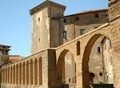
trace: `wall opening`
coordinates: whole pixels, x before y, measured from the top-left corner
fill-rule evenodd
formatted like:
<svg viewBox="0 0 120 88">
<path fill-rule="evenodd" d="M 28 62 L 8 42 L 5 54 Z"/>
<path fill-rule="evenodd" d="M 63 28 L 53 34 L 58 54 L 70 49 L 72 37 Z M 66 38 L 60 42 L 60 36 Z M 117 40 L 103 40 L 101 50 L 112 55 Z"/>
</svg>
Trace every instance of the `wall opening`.
<svg viewBox="0 0 120 88">
<path fill-rule="evenodd" d="M 96 84 L 102 83 L 100 82 L 108 84 L 111 83 L 113 83 L 113 79 L 112 66 L 110 66 L 110 62 L 111 61 L 107 62 L 109 59 L 110 61 L 109 56 L 111 56 L 111 48 L 113 47 L 109 48 L 105 46 L 107 45 L 106 44 L 111 46 L 111 42 L 110 39 L 105 36 L 104 36 L 101 34 L 97 34 L 95 35 L 90 39 L 85 48 L 83 56 L 82 68 L 83 74 L 82 73 L 83 81 L 83 85 L 85 88 L 89 88 L 89 84 L 90 85 L 95 83 Z M 101 49 L 99 51 L 102 53 L 99 55 L 95 53 L 96 51 L 97 44 L 98 46 L 99 44 Z M 92 74 L 93 76 L 92 72 L 93 74 L 94 72 L 94 76 L 91 77 Z M 112 75 L 109 76 L 108 73 Z M 106 50 L 103 48 L 106 47 L 106 48 Z M 108 69 L 109 67 L 109 71 Z"/>
<path fill-rule="evenodd" d="M 76 70 L 75 72 L 76 68 L 75 70 L 76 65 L 75 67 L 76 63 L 75 65 L 73 54 L 68 50 L 64 50 L 60 55 L 58 60 L 57 67 L 57 82 L 59 85 L 63 85 L 68 84 L 66 85 L 74 84 L 73 87 L 75 86 L 76 78 L 76 72 L 75 74 Z"/>
</svg>

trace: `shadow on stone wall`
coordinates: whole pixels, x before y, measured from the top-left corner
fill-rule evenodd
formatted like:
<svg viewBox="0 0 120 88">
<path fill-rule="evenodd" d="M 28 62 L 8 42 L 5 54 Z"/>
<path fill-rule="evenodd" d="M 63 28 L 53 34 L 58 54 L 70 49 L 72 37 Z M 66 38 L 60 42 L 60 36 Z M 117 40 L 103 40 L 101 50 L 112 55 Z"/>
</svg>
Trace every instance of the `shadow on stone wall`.
<svg viewBox="0 0 120 88">
<path fill-rule="evenodd" d="M 114 85 L 112 84 L 92 84 L 92 88 L 114 88 Z"/>
</svg>

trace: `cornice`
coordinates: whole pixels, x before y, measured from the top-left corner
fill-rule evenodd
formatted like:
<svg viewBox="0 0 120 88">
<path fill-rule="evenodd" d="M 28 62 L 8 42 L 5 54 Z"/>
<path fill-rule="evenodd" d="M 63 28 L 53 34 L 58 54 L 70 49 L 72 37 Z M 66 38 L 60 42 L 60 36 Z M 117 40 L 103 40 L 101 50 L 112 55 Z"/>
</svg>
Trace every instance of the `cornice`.
<svg viewBox="0 0 120 88">
<path fill-rule="evenodd" d="M 46 1 L 42 3 L 35 7 L 30 10 L 30 14 L 32 15 L 42 9 L 46 6 L 53 6 L 58 8 L 62 8 L 60 9 L 65 10 L 66 8 L 66 6 L 60 4 L 50 1 Z"/>
</svg>

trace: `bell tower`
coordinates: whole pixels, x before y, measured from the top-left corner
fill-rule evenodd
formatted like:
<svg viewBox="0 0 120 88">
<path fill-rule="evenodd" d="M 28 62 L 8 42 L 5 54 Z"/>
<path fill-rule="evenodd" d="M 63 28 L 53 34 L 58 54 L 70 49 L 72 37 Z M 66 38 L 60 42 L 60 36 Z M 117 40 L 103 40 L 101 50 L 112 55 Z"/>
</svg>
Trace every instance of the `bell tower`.
<svg viewBox="0 0 120 88">
<path fill-rule="evenodd" d="M 56 47 L 59 41 L 59 39 L 56 39 L 58 35 L 56 37 L 56 34 L 54 34 L 59 32 L 59 28 L 56 28 L 56 29 L 54 32 L 53 29 L 50 27 L 53 26 L 53 23 L 51 23 L 51 19 L 56 18 L 60 18 L 58 17 L 63 16 L 64 12 L 64 11 L 66 7 L 60 4 L 53 2 L 49 0 L 46 0 L 46 1 L 37 6 L 30 10 L 30 12 L 32 19 L 32 43 L 31 54 L 37 53 L 38 52 L 42 50 L 44 50 L 50 48 Z"/>
<path fill-rule="evenodd" d="M 109 0 L 109 2 L 108 7 L 109 5 L 108 9 L 109 17 L 110 21 L 111 21 L 119 17 L 120 17 L 120 0 Z"/>
</svg>

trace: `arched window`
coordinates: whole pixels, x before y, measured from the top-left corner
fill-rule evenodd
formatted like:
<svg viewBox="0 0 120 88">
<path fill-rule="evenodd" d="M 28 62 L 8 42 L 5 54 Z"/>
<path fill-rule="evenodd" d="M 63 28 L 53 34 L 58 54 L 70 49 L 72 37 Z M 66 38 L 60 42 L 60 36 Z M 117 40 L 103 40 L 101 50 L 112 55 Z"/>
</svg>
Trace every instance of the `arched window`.
<svg viewBox="0 0 120 88">
<path fill-rule="evenodd" d="M 19 84 L 21 84 L 22 80 L 21 82 L 22 72 L 21 74 L 22 70 L 21 72 L 21 66 L 22 66 L 20 62 L 19 69 Z"/>
<path fill-rule="evenodd" d="M 37 72 L 38 68 L 37 67 L 37 57 L 34 62 L 34 72 L 35 76 L 34 77 L 35 85 L 37 85 L 37 74 L 38 76 Z"/>
<path fill-rule="evenodd" d="M 30 83 L 32 86 L 33 82 L 33 60 L 31 58 L 30 63 Z"/>
<path fill-rule="evenodd" d="M 25 84 L 25 62 L 23 62 L 23 84 Z"/>
<path fill-rule="evenodd" d="M 27 61 L 26 66 L 26 84 L 29 84 L 29 61 Z"/>
<path fill-rule="evenodd" d="M 39 62 L 39 85 L 42 85 L 42 58 L 40 56 L 39 60 L 38 64 Z"/>
<path fill-rule="evenodd" d="M 16 80 L 16 84 L 18 84 L 18 63 L 16 66 L 16 70 L 15 74 L 16 72 L 16 77 L 14 78 L 16 78 L 15 82 Z"/>
<path fill-rule="evenodd" d="M 77 52 L 77 55 L 80 55 L 80 41 L 77 41 L 77 48 L 76 46 L 77 50 L 76 48 Z"/>
</svg>

